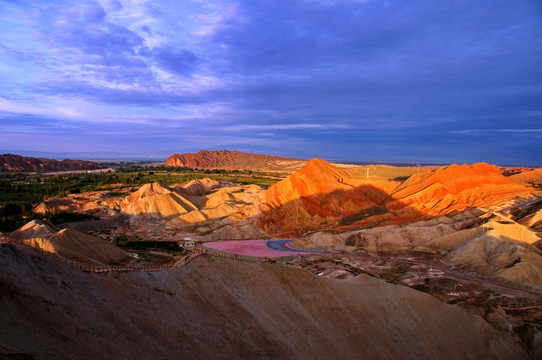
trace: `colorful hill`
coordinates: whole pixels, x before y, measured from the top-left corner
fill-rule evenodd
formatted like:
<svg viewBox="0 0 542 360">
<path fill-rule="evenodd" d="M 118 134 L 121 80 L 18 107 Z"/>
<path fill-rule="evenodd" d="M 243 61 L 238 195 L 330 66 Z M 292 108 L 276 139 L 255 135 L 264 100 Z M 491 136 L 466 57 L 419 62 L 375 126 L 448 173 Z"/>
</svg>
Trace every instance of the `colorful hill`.
<svg viewBox="0 0 542 360">
<path fill-rule="evenodd" d="M 515 183 L 507 177 L 503 176 L 496 166 L 483 163 L 477 163 L 472 165 L 452 165 L 443 167 L 433 171 L 414 175 L 404 182 L 391 194 L 391 198 L 386 203 L 387 208 L 403 216 L 413 215 L 413 212 L 435 217 L 445 215 L 452 215 L 476 207 L 484 207 L 500 204 L 513 198 L 530 194 L 531 190 Z"/>
<path fill-rule="evenodd" d="M 509 177 L 511 180 L 519 184 L 526 184 L 531 183 L 538 184 L 542 184 L 542 168 L 538 168 L 536 169 L 516 174 Z"/>
<path fill-rule="evenodd" d="M 531 190 L 515 183 L 501 174 L 496 166 L 481 163 L 472 165 L 450 165 L 433 171 L 415 174 L 402 183 L 391 181 L 361 178 L 355 176 L 319 159 L 313 159 L 299 171 L 269 188 L 266 194 L 266 209 L 260 221 L 260 227 L 273 234 L 291 232 L 301 233 L 315 229 L 332 228 L 336 230 L 359 227 L 409 223 L 415 221 L 456 214 L 471 208 L 498 205 L 516 197 L 529 195 Z"/>
<path fill-rule="evenodd" d="M 271 186 L 266 193 L 266 204 L 268 209 L 263 214 L 260 224 L 264 230 L 273 233 L 279 233 L 323 226 L 336 225 L 340 219 L 346 216 L 359 214 L 363 209 L 372 209 L 368 213 L 382 214 L 386 212 L 382 205 L 385 200 L 398 183 L 384 180 L 359 179 L 320 159 L 311 159 L 302 169 L 283 180 Z"/>
</svg>

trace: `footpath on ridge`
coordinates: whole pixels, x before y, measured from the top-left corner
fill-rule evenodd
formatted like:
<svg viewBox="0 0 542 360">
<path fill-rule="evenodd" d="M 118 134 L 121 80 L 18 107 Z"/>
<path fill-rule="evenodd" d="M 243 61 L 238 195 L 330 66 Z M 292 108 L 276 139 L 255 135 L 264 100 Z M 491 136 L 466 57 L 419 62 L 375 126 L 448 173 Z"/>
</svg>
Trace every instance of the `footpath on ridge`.
<svg viewBox="0 0 542 360">
<path fill-rule="evenodd" d="M 388 257 L 354 254 L 321 250 L 302 250 L 289 247 L 290 239 L 224 241 L 205 243 L 202 248 L 193 253 L 187 255 L 172 264 L 140 267 L 123 265 L 95 266 L 85 265 L 59 256 L 54 253 L 30 246 L 22 241 L 6 237 L 0 237 L 0 245 L 13 244 L 31 247 L 38 251 L 59 261 L 84 271 L 92 272 L 123 271 L 153 271 L 177 269 L 182 268 L 199 256 L 207 255 L 249 262 L 258 262 L 275 261 L 275 258 L 281 257 L 296 256 L 300 257 L 310 254 L 330 255 L 335 258 L 346 257 L 393 262 L 411 263 L 436 268 L 450 275 L 484 284 L 488 286 L 493 286 L 542 298 L 542 293 L 535 291 L 493 281 L 482 279 L 463 273 L 454 270 L 439 264 L 419 260 L 404 258 Z"/>
</svg>

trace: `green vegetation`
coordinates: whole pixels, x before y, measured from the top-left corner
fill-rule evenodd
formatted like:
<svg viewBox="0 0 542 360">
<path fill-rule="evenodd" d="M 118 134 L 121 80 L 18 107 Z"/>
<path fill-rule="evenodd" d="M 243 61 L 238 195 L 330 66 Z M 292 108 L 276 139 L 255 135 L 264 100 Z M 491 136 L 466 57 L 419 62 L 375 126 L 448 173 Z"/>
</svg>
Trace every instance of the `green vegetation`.
<svg viewBox="0 0 542 360">
<path fill-rule="evenodd" d="M 92 216 L 69 213 L 50 214 L 43 216 L 32 213 L 33 206 L 52 197 L 59 197 L 91 191 L 105 190 L 109 192 L 109 197 L 124 197 L 127 193 L 119 190 L 128 187 L 137 187 L 144 184 L 158 181 L 168 185 L 180 184 L 188 181 L 207 177 L 216 180 L 224 180 L 242 184 L 255 184 L 266 187 L 280 180 L 282 176 L 271 173 L 258 173 L 250 171 L 206 170 L 179 167 L 153 166 L 143 166 L 127 165 L 103 173 L 76 173 L 47 176 L 34 172 L 0 172 L 0 232 L 8 232 L 14 230 L 31 220 L 37 218 L 49 217 L 55 224 L 92 219 Z"/>
<path fill-rule="evenodd" d="M 60 197 L 84 192 L 100 190 L 111 190 L 111 196 L 124 196 L 124 194 L 115 190 L 128 186 L 139 186 L 143 184 L 159 181 L 167 185 L 180 184 L 188 181 L 207 177 L 216 180 L 224 180 L 244 184 L 255 184 L 266 187 L 280 180 L 282 176 L 271 173 L 257 173 L 249 171 L 202 170 L 179 167 L 153 166 L 127 166 L 118 168 L 113 171 L 100 173 L 76 173 L 47 176 L 34 172 L 0 172 L 0 205 L 12 202 L 18 203 L 27 202 L 34 204 L 52 197 Z"/>
<path fill-rule="evenodd" d="M 46 218 L 50 219 L 53 224 L 60 224 L 77 221 L 93 220 L 97 220 L 98 218 L 90 215 L 66 212 L 61 212 L 42 215 L 33 213 L 31 204 L 27 202 L 15 203 L 12 202 L 0 207 L 0 232 L 10 232 L 22 226 L 33 219 L 39 219 Z"/>
</svg>

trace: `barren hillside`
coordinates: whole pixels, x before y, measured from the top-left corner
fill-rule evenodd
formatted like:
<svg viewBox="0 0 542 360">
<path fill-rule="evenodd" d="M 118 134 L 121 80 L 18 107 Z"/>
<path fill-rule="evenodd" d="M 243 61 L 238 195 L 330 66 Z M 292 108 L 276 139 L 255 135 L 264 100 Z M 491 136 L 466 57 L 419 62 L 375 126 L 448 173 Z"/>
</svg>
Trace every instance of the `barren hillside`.
<svg viewBox="0 0 542 360">
<path fill-rule="evenodd" d="M 189 358 L 222 359 L 242 358 L 277 359 L 327 359 L 331 358 L 364 359 L 482 359 L 524 359 L 528 356 L 513 340 L 498 332 L 479 317 L 471 315 L 456 306 L 445 304 L 426 294 L 364 276 L 348 280 L 321 278 L 301 269 L 277 264 L 251 264 L 229 260 L 204 257 L 179 270 L 148 272 L 87 273 L 54 261 L 30 248 L 12 244 L 0 246 L 0 292 L 9 296 L 0 296 L 0 356 L 7 358 L 101 359 L 106 358 L 140 359 Z"/>
</svg>

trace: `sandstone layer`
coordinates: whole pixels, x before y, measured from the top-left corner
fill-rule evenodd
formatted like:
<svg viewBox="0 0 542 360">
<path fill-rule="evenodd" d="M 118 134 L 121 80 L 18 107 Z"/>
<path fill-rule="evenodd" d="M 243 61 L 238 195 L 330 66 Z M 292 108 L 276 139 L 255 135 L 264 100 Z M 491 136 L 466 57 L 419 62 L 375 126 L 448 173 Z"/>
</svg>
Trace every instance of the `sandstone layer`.
<svg viewBox="0 0 542 360">
<path fill-rule="evenodd" d="M 168 229 L 175 229 L 191 235 L 195 239 L 207 240 L 264 238 L 269 236 L 255 225 L 260 216 L 265 190 L 255 185 L 239 185 L 224 181 L 218 182 L 207 178 L 199 180 L 194 180 L 182 185 L 178 185 L 170 187 L 157 183 L 143 185 L 137 191 L 126 197 L 122 206 L 122 213 L 139 217 L 132 219 L 140 224 L 147 218 L 151 218 L 157 221 L 164 220 Z M 149 228 L 156 225 L 148 224 Z"/>
<path fill-rule="evenodd" d="M 367 210 L 369 215 L 385 214 L 387 212 L 383 206 L 385 200 L 398 183 L 391 181 L 357 178 L 342 170 L 320 159 L 311 159 L 302 169 L 268 188 L 265 196 L 267 209 L 260 222 L 262 228 L 269 232 L 276 233 L 325 226 L 337 225 L 338 220 L 347 216 L 358 214 L 363 210 Z"/>
<path fill-rule="evenodd" d="M 538 168 L 533 170 L 513 175 L 512 174 L 509 178 L 513 181 L 519 184 L 531 184 L 529 183 L 538 184 L 542 184 L 542 168 Z"/>
</svg>

